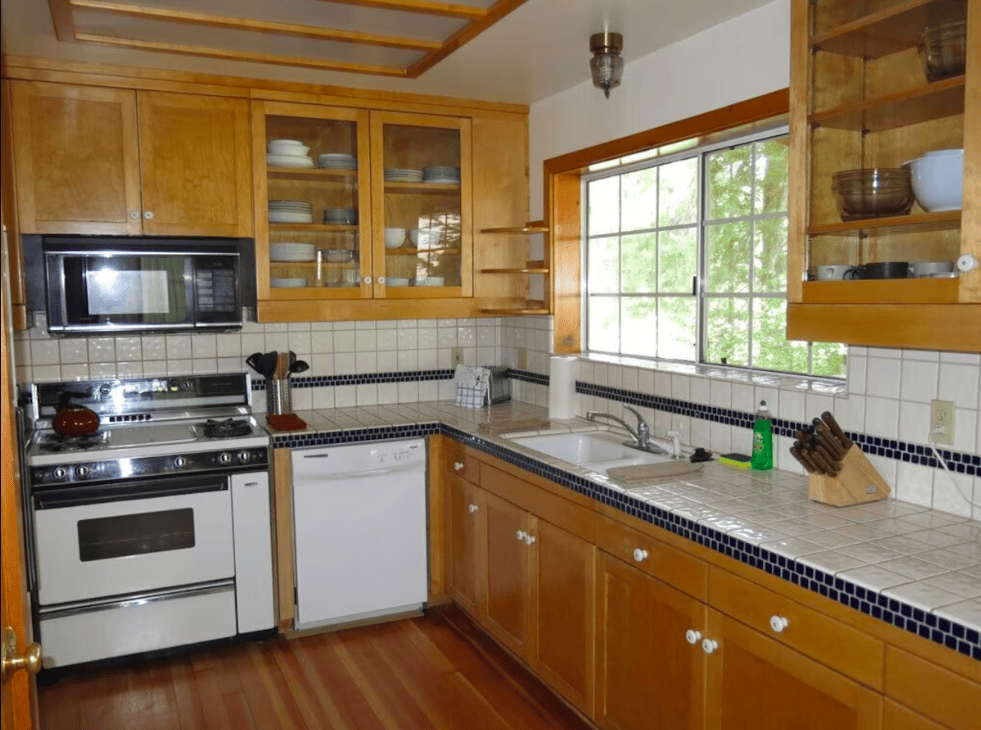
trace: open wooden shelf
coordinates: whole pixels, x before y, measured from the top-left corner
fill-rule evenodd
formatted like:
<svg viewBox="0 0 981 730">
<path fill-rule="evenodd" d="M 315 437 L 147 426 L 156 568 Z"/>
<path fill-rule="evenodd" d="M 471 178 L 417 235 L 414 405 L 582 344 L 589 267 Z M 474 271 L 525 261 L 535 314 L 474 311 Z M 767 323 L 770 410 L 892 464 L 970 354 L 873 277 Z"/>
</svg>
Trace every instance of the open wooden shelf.
<svg viewBox="0 0 981 730">
<path fill-rule="evenodd" d="M 902 127 L 964 113 L 965 104 L 965 76 L 956 77 L 942 80 L 928 85 L 867 100 L 848 104 L 832 109 L 811 114 L 807 120 L 813 125 L 845 130 L 874 132 Z"/>
<path fill-rule="evenodd" d="M 887 233 L 892 232 L 912 233 L 951 230 L 961 227 L 961 210 L 935 213 L 925 213 L 829 223 L 811 225 L 807 231 L 809 236 L 848 236 L 863 232 Z"/>
<path fill-rule="evenodd" d="M 352 170 L 326 169 L 314 168 L 273 168 L 271 167 L 267 169 L 267 177 L 270 179 L 285 180 L 310 180 L 339 179 L 350 180 L 357 178 L 358 170 Z"/>
<path fill-rule="evenodd" d="M 803 303 L 810 304 L 934 304 L 957 303 L 958 297 L 959 279 L 908 278 L 902 279 L 858 280 L 854 281 L 821 281 L 803 282 Z"/>
<path fill-rule="evenodd" d="M 354 225 L 305 224 L 302 223 L 270 223 L 269 226 L 270 231 L 288 231 L 325 232 L 357 232 L 360 226 Z"/>
<path fill-rule="evenodd" d="M 527 235 L 545 233 L 549 232 L 549 227 L 542 222 L 533 222 L 525 225 L 526 226 L 512 227 L 486 228 L 481 229 L 480 233 L 494 234 L 498 233 L 513 234 L 522 234 Z"/>
<path fill-rule="evenodd" d="M 930 24 L 966 17 L 966 3 L 952 3 L 948 0 L 905 0 L 892 6 L 818 34 L 811 37 L 812 49 L 838 54 L 873 59 L 899 52 L 916 46 L 923 29 Z"/>
<path fill-rule="evenodd" d="M 482 313 L 500 316 L 515 316 L 538 315 L 546 315 L 551 313 L 544 302 L 538 301 L 527 301 L 523 307 L 486 308 L 480 310 Z"/>
<path fill-rule="evenodd" d="M 429 194 L 442 195 L 455 193 L 459 193 L 461 188 L 460 184 L 438 183 L 416 183 L 394 182 L 385 182 L 384 186 L 386 193 L 408 194 Z"/>
</svg>

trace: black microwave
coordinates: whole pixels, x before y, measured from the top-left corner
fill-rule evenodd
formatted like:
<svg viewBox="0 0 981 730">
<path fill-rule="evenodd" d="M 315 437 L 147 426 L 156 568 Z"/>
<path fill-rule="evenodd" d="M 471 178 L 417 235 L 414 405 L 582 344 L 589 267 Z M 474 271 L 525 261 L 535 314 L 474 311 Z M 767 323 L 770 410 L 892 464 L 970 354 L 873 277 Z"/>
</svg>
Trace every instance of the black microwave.
<svg viewBox="0 0 981 730">
<path fill-rule="evenodd" d="M 127 332 L 226 331 L 242 328 L 241 265 L 239 247 L 233 242 L 203 244 L 144 239 L 137 243 L 111 239 L 73 239 L 48 237 L 41 246 L 48 329 L 52 334 L 123 334 Z"/>
</svg>

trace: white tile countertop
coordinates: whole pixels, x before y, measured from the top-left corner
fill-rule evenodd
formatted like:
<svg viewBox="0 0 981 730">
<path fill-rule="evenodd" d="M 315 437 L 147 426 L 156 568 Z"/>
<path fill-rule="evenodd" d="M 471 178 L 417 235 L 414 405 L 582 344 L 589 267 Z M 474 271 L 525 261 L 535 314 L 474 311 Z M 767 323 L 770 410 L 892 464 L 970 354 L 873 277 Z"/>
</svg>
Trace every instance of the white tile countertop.
<svg viewBox="0 0 981 730">
<path fill-rule="evenodd" d="M 981 660 L 981 547 L 981 522 L 893 499 L 858 506 L 835 507 L 811 501 L 807 496 L 807 477 L 777 470 L 767 473 L 738 470 L 709 461 L 697 475 L 647 486 L 620 487 L 606 476 L 541 454 L 479 429 L 481 424 L 535 417 L 547 419 L 547 409 L 514 401 L 487 409 L 463 409 L 448 401 L 299 412 L 310 427 L 305 431 L 274 434 L 274 446 L 298 448 L 311 445 L 405 437 L 442 430 L 470 444 L 646 520 L 785 577 L 830 597 L 949 646 L 952 636 L 958 638 L 958 650 Z M 554 433 L 607 429 L 578 418 L 566 421 L 552 421 L 548 430 L 522 433 Z M 950 635 L 937 635 L 937 627 L 952 630 Z"/>
</svg>

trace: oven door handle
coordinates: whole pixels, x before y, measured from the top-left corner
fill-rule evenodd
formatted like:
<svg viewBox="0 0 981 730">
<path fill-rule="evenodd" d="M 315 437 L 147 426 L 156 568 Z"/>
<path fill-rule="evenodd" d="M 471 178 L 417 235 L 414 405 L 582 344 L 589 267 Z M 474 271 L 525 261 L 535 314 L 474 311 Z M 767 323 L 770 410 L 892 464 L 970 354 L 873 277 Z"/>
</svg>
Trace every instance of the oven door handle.
<svg viewBox="0 0 981 730">
<path fill-rule="evenodd" d="M 216 477 L 212 476 L 181 479 L 170 478 L 158 481 L 135 481 L 111 484 L 83 485 L 33 492 L 34 509 L 54 509 L 112 503 L 117 502 L 215 492 L 228 491 L 230 485 L 226 476 Z"/>
</svg>

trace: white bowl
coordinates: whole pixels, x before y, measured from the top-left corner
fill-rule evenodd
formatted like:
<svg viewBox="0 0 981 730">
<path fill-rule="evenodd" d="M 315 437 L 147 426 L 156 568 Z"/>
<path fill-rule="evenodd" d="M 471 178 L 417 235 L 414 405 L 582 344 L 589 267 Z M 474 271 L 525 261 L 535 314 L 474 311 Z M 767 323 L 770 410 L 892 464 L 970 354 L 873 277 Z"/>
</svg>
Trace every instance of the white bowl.
<svg viewBox="0 0 981 730">
<path fill-rule="evenodd" d="M 444 286 L 445 278 L 443 277 L 434 277 L 420 277 L 416 279 L 416 285 L 418 286 L 439 287 Z"/>
<path fill-rule="evenodd" d="M 963 204 L 964 149 L 930 151 L 922 157 L 908 162 L 911 171 L 913 192 L 919 205 L 928 212 L 937 212 L 959 210 Z"/>
<path fill-rule="evenodd" d="M 420 249 L 431 249 L 437 247 L 440 241 L 440 231 L 429 229 L 409 229 L 410 242 L 416 247 Z"/>
<path fill-rule="evenodd" d="M 278 139 L 269 141 L 267 146 L 268 152 L 275 154 L 301 155 L 305 155 L 310 151 L 310 147 L 304 145 L 301 141 L 295 140 Z"/>
<path fill-rule="evenodd" d="M 408 277 L 386 277 L 386 285 L 393 287 L 405 287 L 409 286 L 410 280 Z"/>
<path fill-rule="evenodd" d="M 404 242 L 406 234 L 406 229 L 402 228 L 386 227 L 384 230 L 384 236 L 385 246 L 388 248 L 399 248 Z"/>
</svg>

